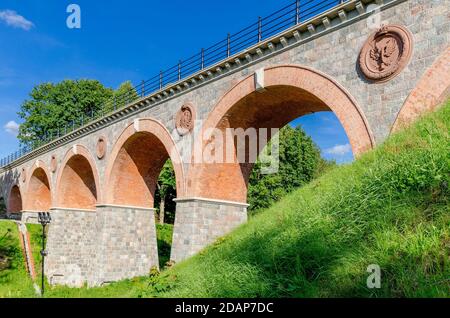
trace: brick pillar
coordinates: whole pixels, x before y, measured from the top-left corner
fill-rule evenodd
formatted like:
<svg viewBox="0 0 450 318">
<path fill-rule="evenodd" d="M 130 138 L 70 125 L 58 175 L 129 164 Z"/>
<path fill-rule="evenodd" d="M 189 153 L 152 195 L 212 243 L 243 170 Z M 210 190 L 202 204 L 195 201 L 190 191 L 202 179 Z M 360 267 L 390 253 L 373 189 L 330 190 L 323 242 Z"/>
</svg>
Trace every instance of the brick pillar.
<svg viewBox="0 0 450 318">
<path fill-rule="evenodd" d="M 202 198 L 185 198 L 181 199 L 175 199 L 177 205 L 176 210 L 174 230 L 171 254 L 171 260 L 179 262 L 195 254 L 208 245 L 214 242 L 217 238 L 225 235 L 241 224 L 247 222 L 247 210 L 248 204 Z"/>
<path fill-rule="evenodd" d="M 99 268 L 95 271 L 94 284 L 97 285 L 106 282 L 116 281 L 127 278 L 148 275 L 152 267 L 159 267 L 157 244 L 154 209 L 146 209 L 142 208 L 112 205 L 101 205 L 97 207 L 97 220 L 96 225 L 98 233 L 97 237 L 98 243 L 97 252 L 99 256 L 98 263 Z"/>
</svg>

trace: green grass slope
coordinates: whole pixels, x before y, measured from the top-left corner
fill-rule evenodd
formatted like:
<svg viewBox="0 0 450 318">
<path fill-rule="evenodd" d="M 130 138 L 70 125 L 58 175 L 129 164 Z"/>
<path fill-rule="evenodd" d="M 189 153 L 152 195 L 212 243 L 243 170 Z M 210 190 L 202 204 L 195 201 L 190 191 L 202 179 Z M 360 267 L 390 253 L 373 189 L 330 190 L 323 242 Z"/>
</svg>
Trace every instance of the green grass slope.
<svg viewBox="0 0 450 318">
<path fill-rule="evenodd" d="M 16 224 L 12 221 L 0 220 L 0 258 L 4 260 L 6 257 L 8 260 L 8 266 L 4 267 L 0 265 L 0 298 L 9 297 L 34 297 L 35 295 L 32 281 L 26 270 L 23 256 L 19 239 L 19 232 Z"/>
<path fill-rule="evenodd" d="M 48 296 L 108 297 L 356 297 L 450 297 L 450 271 L 449 267 L 450 227 L 449 183 L 450 179 L 450 102 L 438 111 L 422 119 L 412 127 L 389 138 L 387 142 L 350 165 L 337 167 L 312 183 L 292 193 L 271 208 L 259 214 L 226 237 L 219 240 L 199 254 L 159 274 L 115 283 L 103 288 L 84 289 L 52 288 Z M 367 268 L 370 264 L 378 264 L 381 269 L 381 289 L 368 289 L 366 283 L 368 275 Z"/>
</svg>

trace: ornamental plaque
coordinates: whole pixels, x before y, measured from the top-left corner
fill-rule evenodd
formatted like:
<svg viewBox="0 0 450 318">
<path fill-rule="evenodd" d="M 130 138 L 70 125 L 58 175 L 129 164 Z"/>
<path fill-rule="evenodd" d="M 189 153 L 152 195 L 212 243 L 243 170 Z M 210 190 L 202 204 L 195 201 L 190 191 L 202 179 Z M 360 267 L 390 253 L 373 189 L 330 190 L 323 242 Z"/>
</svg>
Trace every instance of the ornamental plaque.
<svg viewBox="0 0 450 318">
<path fill-rule="evenodd" d="M 26 169 L 24 168 L 22 168 L 20 176 L 21 176 L 21 180 L 24 184 L 26 182 L 27 176 Z"/>
<path fill-rule="evenodd" d="M 105 137 L 102 136 L 101 138 L 100 136 L 97 142 L 96 151 L 97 158 L 100 159 L 104 158 L 106 151 L 106 141 Z"/>
<path fill-rule="evenodd" d="M 51 167 L 51 172 L 54 173 L 56 172 L 58 164 L 57 161 L 56 155 L 52 155 L 51 158 L 50 169 Z"/>
<path fill-rule="evenodd" d="M 376 82 L 384 82 L 388 81 L 400 73 L 408 63 L 412 53 L 413 43 L 411 33 L 405 27 L 398 25 L 382 26 L 379 30 L 372 34 L 362 48 L 359 59 L 359 65 L 362 72 L 367 79 Z"/>
<path fill-rule="evenodd" d="M 190 103 L 185 103 L 178 112 L 175 119 L 176 123 L 176 128 L 179 134 L 183 136 L 187 134 L 192 131 L 194 127 L 195 113 L 193 105 Z"/>
</svg>

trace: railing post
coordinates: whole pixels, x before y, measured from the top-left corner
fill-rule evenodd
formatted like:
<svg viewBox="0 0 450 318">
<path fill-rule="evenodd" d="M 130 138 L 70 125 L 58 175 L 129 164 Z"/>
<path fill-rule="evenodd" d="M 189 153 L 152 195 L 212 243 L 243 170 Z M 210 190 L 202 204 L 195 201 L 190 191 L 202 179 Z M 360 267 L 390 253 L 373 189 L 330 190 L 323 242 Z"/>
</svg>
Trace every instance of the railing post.
<svg viewBox="0 0 450 318">
<path fill-rule="evenodd" d="M 262 39 L 262 21 L 261 17 L 258 17 L 258 41 L 259 43 Z"/>
<path fill-rule="evenodd" d="M 178 64 L 178 81 L 182 80 L 181 79 L 181 59 Z"/>
<path fill-rule="evenodd" d="M 296 0 L 296 23 L 297 25 L 300 21 L 300 0 Z"/>
<path fill-rule="evenodd" d="M 163 86 L 163 73 L 164 72 L 160 71 L 160 90 L 162 90 Z"/>
<path fill-rule="evenodd" d="M 201 51 L 201 69 L 204 69 L 204 48 L 202 48 Z"/>
<path fill-rule="evenodd" d="M 230 33 L 228 33 L 227 38 L 227 57 L 230 57 L 231 53 L 231 44 Z"/>
<path fill-rule="evenodd" d="M 143 79 L 141 82 L 141 97 L 144 97 L 145 95 L 145 82 Z"/>
</svg>

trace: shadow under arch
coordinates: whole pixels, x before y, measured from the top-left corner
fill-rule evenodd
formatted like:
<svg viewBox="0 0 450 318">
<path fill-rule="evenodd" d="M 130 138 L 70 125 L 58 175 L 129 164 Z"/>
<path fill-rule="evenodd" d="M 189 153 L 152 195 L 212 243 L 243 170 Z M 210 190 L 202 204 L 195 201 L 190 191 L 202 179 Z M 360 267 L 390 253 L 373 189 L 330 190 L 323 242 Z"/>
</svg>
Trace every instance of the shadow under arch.
<svg viewBox="0 0 450 318">
<path fill-rule="evenodd" d="M 63 208 L 95 210 L 97 202 L 101 202 L 101 196 L 98 172 L 95 161 L 87 148 L 81 145 L 74 145 L 66 154 L 59 170 L 56 184 L 55 201 L 57 208 Z"/>
<path fill-rule="evenodd" d="M 9 192 L 7 210 L 8 213 L 18 213 L 22 211 L 23 210 L 23 206 L 21 190 L 17 184 L 14 184 L 11 188 Z"/>
<path fill-rule="evenodd" d="M 130 206 L 148 208 L 153 208 L 155 192 L 159 175 L 162 168 L 167 159 L 171 158 L 175 174 L 177 195 L 182 196 L 185 191 L 185 184 L 183 166 L 180 156 L 176 148 L 175 143 L 171 135 L 164 125 L 155 119 L 149 118 L 138 119 L 126 127 L 116 142 L 110 155 L 106 170 L 104 183 L 105 203 L 109 204 Z"/>
<path fill-rule="evenodd" d="M 264 68 L 264 89 L 257 92 L 255 86 L 255 74 L 249 76 L 238 83 L 225 94 L 216 105 L 205 122 L 201 130 L 200 137 L 195 142 L 196 149 L 205 149 L 211 136 L 210 129 L 217 128 L 223 131 L 227 128 L 254 128 L 258 130 L 262 128 L 280 128 L 294 119 L 309 113 L 321 111 L 333 111 L 342 125 L 349 139 L 354 155 L 357 156 L 373 148 L 374 144 L 374 139 L 366 119 L 360 107 L 347 90 L 328 75 L 310 68 L 297 65 L 281 65 Z M 189 171 L 187 193 L 187 197 L 199 197 L 246 203 L 247 198 L 247 188 L 248 178 L 253 165 L 248 163 L 198 163 L 193 159 Z"/>
<path fill-rule="evenodd" d="M 26 196 L 24 210 L 31 211 L 49 211 L 52 205 L 52 191 L 50 183 L 50 175 L 49 170 L 46 165 L 42 160 L 37 160 L 31 168 L 28 180 L 27 179 Z"/>
</svg>

